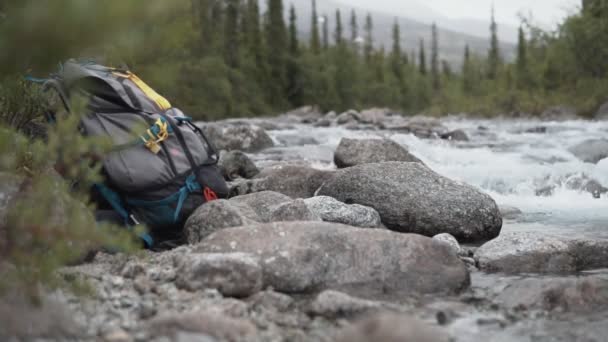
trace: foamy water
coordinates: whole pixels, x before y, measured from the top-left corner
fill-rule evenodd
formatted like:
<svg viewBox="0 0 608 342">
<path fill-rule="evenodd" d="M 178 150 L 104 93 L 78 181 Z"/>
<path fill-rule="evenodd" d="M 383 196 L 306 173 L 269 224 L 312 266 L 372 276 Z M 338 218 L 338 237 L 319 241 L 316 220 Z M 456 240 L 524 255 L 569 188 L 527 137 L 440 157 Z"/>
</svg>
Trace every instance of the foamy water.
<svg viewBox="0 0 608 342">
<path fill-rule="evenodd" d="M 333 153 L 342 137 L 359 138 L 388 137 L 405 146 L 435 171 L 447 177 L 470 184 L 491 195 L 499 205 L 507 205 L 519 208 L 524 214 L 516 220 L 505 222 L 504 230 L 542 231 L 567 234 L 575 233 L 608 238 L 608 196 L 604 195 L 598 200 L 586 192 L 568 189 L 564 184 L 567 180 L 583 176 L 592 178 L 608 188 L 608 159 L 600 161 L 597 165 L 580 161 L 568 151 L 570 147 L 590 138 L 604 138 L 608 133 L 608 123 L 579 121 L 555 122 L 488 120 L 452 120 L 443 123 L 451 129 L 463 129 L 472 140 L 466 143 L 456 143 L 438 140 L 420 139 L 414 136 L 383 131 L 353 131 L 340 128 L 312 128 L 308 126 L 297 126 L 293 130 L 269 132 L 278 143 L 280 137 L 291 136 L 302 138 L 313 138 L 319 143 L 300 146 L 280 146 L 259 157 L 265 158 L 270 155 L 280 156 L 284 160 L 305 160 L 314 167 L 326 169 L 333 168 Z M 547 197 L 536 196 L 536 191 L 545 186 L 556 186 L 553 194 Z M 525 131 L 542 126 L 547 133 L 525 133 Z"/>
</svg>

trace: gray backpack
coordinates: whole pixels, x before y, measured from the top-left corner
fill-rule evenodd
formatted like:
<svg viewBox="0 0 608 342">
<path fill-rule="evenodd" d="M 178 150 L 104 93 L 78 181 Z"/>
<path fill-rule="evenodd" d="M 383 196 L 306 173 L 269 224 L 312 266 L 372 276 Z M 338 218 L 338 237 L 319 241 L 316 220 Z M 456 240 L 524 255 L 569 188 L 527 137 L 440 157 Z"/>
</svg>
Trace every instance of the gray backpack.
<svg viewBox="0 0 608 342">
<path fill-rule="evenodd" d="M 108 136 L 116 146 L 103 160 L 103 170 L 106 181 L 94 187 L 128 225 L 144 223 L 153 231 L 168 229 L 180 229 L 187 218 L 196 208 L 208 201 L 229 196 L 229 190 L 216 165 L 218 160 L 217 154 L 201 130 L 178 109 L 172 108 L 168 101 L 154 91 L 130 71 L 112 68 L 89 62 L 85 63 L 70 60 L 63 65 L 60 71 L 45 82 L 45 88 L 57 91 L 66 109 L 70 112 L 70 99 L 76 92 L 87 97 L 87 112 L 81 120 L 81 133 L 87 136 Z M 142 127 L 148 131 L 139 136 L 133 136 L 137 130 L 141 131 Z M 149 246 L 154 242 L 147 236 L 143 238 Z"/>
</svg>

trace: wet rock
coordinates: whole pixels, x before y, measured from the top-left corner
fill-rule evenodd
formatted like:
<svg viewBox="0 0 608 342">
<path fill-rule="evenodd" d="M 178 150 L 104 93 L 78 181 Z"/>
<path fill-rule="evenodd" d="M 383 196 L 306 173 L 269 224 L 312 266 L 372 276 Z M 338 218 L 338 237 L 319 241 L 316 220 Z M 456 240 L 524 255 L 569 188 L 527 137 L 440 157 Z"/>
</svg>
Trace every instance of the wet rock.
<svg viewBox="0 0 608 342">
<path fill-rule="evenodd" d="M 467 134 L 462 130 L 458 129 L 453 131 L 442 134 L 440 136 L 441 139 L 453 141 L 461 141 L 465 142 L 470 140 Z"/>
<path fill-rule="evenodd" d="M 427 325 L 427 324 L 412 317 L 402 315 L 382 313 L 384 314 L 376 314 L 357 322 L 340 333 L 337 342 L 363 342 L 374 341 L 397 342 L 409 341 L 424 342 L 446 342 L 450 341 L 448 334 L 439 328 Z"/>
<path fill-rule="evenodd" d="M 433 239 L 441 243 L 448 245 L 453 252 L 459 256 L 462 252 L 460 245 L 454 236 L 451 235 L 446 233 L 442 233 L 434 236 Z"/>
<path fill-rule="evenodd" d="M 434 118 L 422 116 L 415 116 L 408 119 L 398 116 L 391 116 L 379 125 L 380 128 L 395 131 L 402 133 L 410 133 L 420 138 L 432 138 L 437 137 L 447 132 L 447 128 L 441 124 L 439 120 Z"/>
<path fill-rule="evenodd" d="M 184 230 L 187 240 L 191 244 L 197 243 L 212 233 L 216 231 L 224 228 L 241 226 L 255 222 L 255 214 L 248 213 L 246 208 L 237 205 L 227 200 L 220 199 L 206 203 L 200 207 L 190 216 L 186 222 Z"/>
<path fill-rule="evenodd" d="M 235 185 L 233 191 L 240 195 L 263 191 L 272 191 L 281 193 L 294 198 L 306 198 L 313 197 L 318 188 L 328 179 L 333 176 L 333 171 L 323 171 L 303 166 L 287 165 L 274 167 L 262 170 L 260 174 L 253 179 Z"/>
<path fill-rule="evenodd" d="M 378 124 L 386 120 L 387 117 L 391 115 L 391 110 L 386 108 L 373 108 L 365 110 L 359 113 L 359 118 L 360 122 L 368 124 Z"/>
<path fill-rule="evenodd" d="M 350 296 L 344 293 L 332 290 L 326 290 L 317 295 L 315 299 L 310 304 L 308 311 L 309 314 L 330 318 L 342 318 L 347 317 L 349 318 L 376 310 L 380 309 L 382 307 L 381 303 Z"/>
<path fill-rule="evenodd" d="M 604 120 L 608 119 L 608 101 L 601 106 L 595 114 L 594 117 L 597 120 Z"/>
<path fill-rule="evenodd" d="M 260 172 L 256 166 L 246 154 L 240 151 L 221 151 L 218 165 L 222 173 L 223 177 L 227 180 L 233 180 L 239 178 L 239 177 L 248 179 L 256 176 Z"/>
<path fill-rule="evenodd" d="M 196 291 L 206 289 L 216 289 L 225 296 L 234 297 L 247 297 L 259 292 L 262 288 L 262 269 L 257 258 L 250 254 L 236 253 L 227 253 L 223 254 L 193 254 L 185 255 L 182 259 L 178 271 L 178 275 L 176 283 L 178 287 L 186 289 L 190 291 Z"/>
<path fill-rule="evenodd" d="M 496 300 L 504 306 L 510 309 L 537 309 L 551 311 L 556 310 L 578 312 L 578 313 L 593 312 L 605 308 L 608 304 L 608 281 L 605 277 L 593 276 L 585 276 L 587 277 L 557 278 L 529 278 L 517 281 L 507 286 L 498 296 Z"/>
<path fill-rule="evenodd" d="M 386 230 L 361 229 L 343 225 L 321 222 L 283 222 L 228 229 L 216 232 L 195 247 L 195 252 L 208 253 L 240 252 L 256 254 L 262 261 L 264 284 L 284 293 L 298 293 L 329 289 L 346 289 L 354 292 L 396 294 L 457 292 L 469 286 L 469 275 L 464 264 L 445 246 L 420 235 L 394 233 Z"/>
<path fill-rule="evenodd" d="M 254 214 L 249 213 L 247 216 L 259 222 L 272 222 L 272 216 L 277 207 L 283 204 L 294 201 L 291 197 L 277 192 L 269 191 L 262 191 L 230 198 L 230 202 L 237 205 L 242 208 L 245 206 L 251 209 Z"/>
<path fill-rule="evenodd" d="M 205 124 L 202 129 L 206 136 L 217 150 L 224 150 L 228 151 L 239 150 L 245 152 L 257 152 L 264 149 L 275 146 L 269 135 L 260 127 L 255 125 L 241 124 Z"/>
<path fill-rule="evenodd" d="M 524 133 L 528 133 L 541 134 L 547 133 L 548 128 L 545 126 L 537 126 L 535 127 L 529 128 L 524 131 Z"/>
<path fill-rule="evenodd" d="M 577 145 L 570 148 L 569 151 L 582 161 L 595 164 L 604 158 L 608 157 L 608 140 L 604 139 L 590 139 L 592 140 L 587 140 Z"/>
<path fill-rule="evenodd" d="M 353 139 L 343 138 L 340 142 L 334 155 L 334 161 L 338 168 L 344 168 L 362 164 L 374 163 L 391 161 L 414 162 L 421 162 L 418 158 L 409 153 L 408 150 L 392 140 L 386 139 Z"/>
<path fill-rule="evenodd" d="M 271 289 L 256 294 L 249 298 L 250 304 L 254 307 L 262 307 L 271 310 L 276 310 L 280 312 L 288 310 L 294 303 L 294 299 L 288 295 L 276 292 Z"/>
<path fill-rule="evenodd" d="M 377 211 L 372 208 L 356 204 L 348 205 L 337 200 L 331 197 L 323 196 L 318 196 L 304 200 L 305 204 L 312 212 L 316 214 L 324 221 L 329 222 L 340 223 L 353 226 L 365 228 L 378 228 L 382 227 L 380 216 Z"/>
<path fill-rule="evenodd" d="M 482 270 L 492 272 L 517 273 L 566 273 L 608 267 L 608 241 L 600 239 L 572 238 L 535 233 L 511 232 L 500 235 L 497 239 L 489 242 L 480 247 L 475 253 L 475 259 Z"/>
<path fill-rule="evenodd" d="M 540 115 L 541 119 L 545 120 L 558 121 L 573 120 L 577 119 L 577 112 L 575 108 L 567 106 L 559 105 L 561 106 L 555 106 L 547 109 Z"/>
<path fill-rule="evenodd" d="M 296 200 L 286 203 L 279 205 L 272 213 L 270 222 L 293 221 L 322 221 L 322 219 L 314 212 L 310 210 L 304 200 L 300 199 L 296 199 Z"/>
<path fill-rule="evenodd" d="M 330 127 L 332 123 L 333 122 L 329 119 L 325 118 L 322 118 L 318 120 L 312 125 L 315 127 Z"/>
<path fill-rule="evenodd" d="M 392 230 L 432 236 L 442 233 L 449 233 L 462 242 L 475 242 L 493 239 L 499 234 L 502 226 L 502 219 L 497 206 L 492 198 L 471 186 L 453 181 L 437 174 L 425 166 L 417 163 L 387 162 L 383 163 L 359 165 L 339 171 L 318 190 L 318 195 L 333 197 L 345 203 L 355 203 L 374 208 L 378 211 L 382 219 L 382 223 Z"/>
<path fill-rule="evenodd" d="M 180 332 L 193 333 L 207 335 L 222 341 L 244 341 L 254 339 L 257 334 L 257 329 L 250 321 L 243 319 L 232 318 L 219 313 L 202 312 L 178 313 L 171 313 L 165 314 L 150 321 L 145 330 L 148 336 L 153 337 L 163 336 L 175 338 Z"/>
<path fill-rule="evenodd" d="M 349 111 L 342 113 L 336 117 L 336 123 L 339 125 L 343 125 L 351 123 L 358 123 L 360 118 L 358 112 L 354 110 L 349 110 Z"/>
<path fill-rule="evenodd" d="M 286 113 L 282 115 L 296 122 L 301 123 L 312 123 L 321 118 L 323 115 L 316 106 L 304 106 L 303 107 L 297 108 Z"/>
<path fill-rule="evenodd" d="M 307 136 L 302 136 L 290 134 L 281 135 L 276 137 L 279 142 L 283 145 L 288 146 L 298 146 L 315 145 L 319 145 L 319 142 L 315 138 Z"/>
<path fill-rule="evenodd" d="M 499 205 L 499 210 L 503 218 L 503 219 L 507 219 L 512 220 L 517 218 L 523 214 L 523 212 L 518 208 L 511 206 L 503 205 Z"/>
</svg>

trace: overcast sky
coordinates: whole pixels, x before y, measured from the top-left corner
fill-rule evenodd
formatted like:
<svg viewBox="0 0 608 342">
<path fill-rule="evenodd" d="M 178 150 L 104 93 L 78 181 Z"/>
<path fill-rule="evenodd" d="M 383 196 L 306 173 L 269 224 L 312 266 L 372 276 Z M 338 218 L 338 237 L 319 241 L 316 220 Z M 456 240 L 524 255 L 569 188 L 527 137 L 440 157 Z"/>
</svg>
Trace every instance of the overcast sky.
<svg viewBox="0 0 608 342">
<path fill-rule="evenodd" d="M 338 1 L 368 8 L 386 11 L 391 10 L 398 12 L 406 11 L 413 12 L 418 12 L 420 16 L 424 16 L 423 11 L 428 15 L 432 12 L 453 19 L 473 19 L 488 20 L 491 6 L 495 5 L 497 21 L 517 26 L 519 22 L 518 12 L 532 13 L 537 22 L 553 26 L 557 23 L 580 4 L 582 0 L 338 0 Z"/>
</svg>

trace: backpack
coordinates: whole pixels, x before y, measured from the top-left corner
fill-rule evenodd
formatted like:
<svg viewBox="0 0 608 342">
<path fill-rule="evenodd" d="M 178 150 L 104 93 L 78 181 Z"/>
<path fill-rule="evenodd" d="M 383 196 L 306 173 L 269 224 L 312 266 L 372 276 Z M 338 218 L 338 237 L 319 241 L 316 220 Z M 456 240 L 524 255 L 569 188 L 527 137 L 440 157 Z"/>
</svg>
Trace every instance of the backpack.
<svg viewBox="0 0 608 342">
<path fill-rule="evenodd" d="M 209 201 L 229 196 L 229 190 L 217 166 L 218 155 L 199 127 L 194 124 L 191 118 L 182 113 L 130 71 L 103 66 L 92 62 L 81 62 L 70 60 L 63 64 L 60 71 L 44 82 L 44 89 L 57 91 L 66 109 L 70 112 L 70 99 L 76 93 L 84 95 L 87 100 L 86 111 L 81 120 L 80 131 L 84 136 L 107 136 L 114 144 L 114 149 L 103 158 L 104 184 L 95 184 L 94 189 L 121 217 L 128 226 L 144 223 L 151 231 L 181 230 L 185 221 L 196 208 Z M 149 249 L 155 243 L 150 235 L 141 236 Z M 148 127 L 147 131 L 140 136 L 134 136 L 136 130 L 143 128 Z"/>
</svg>

